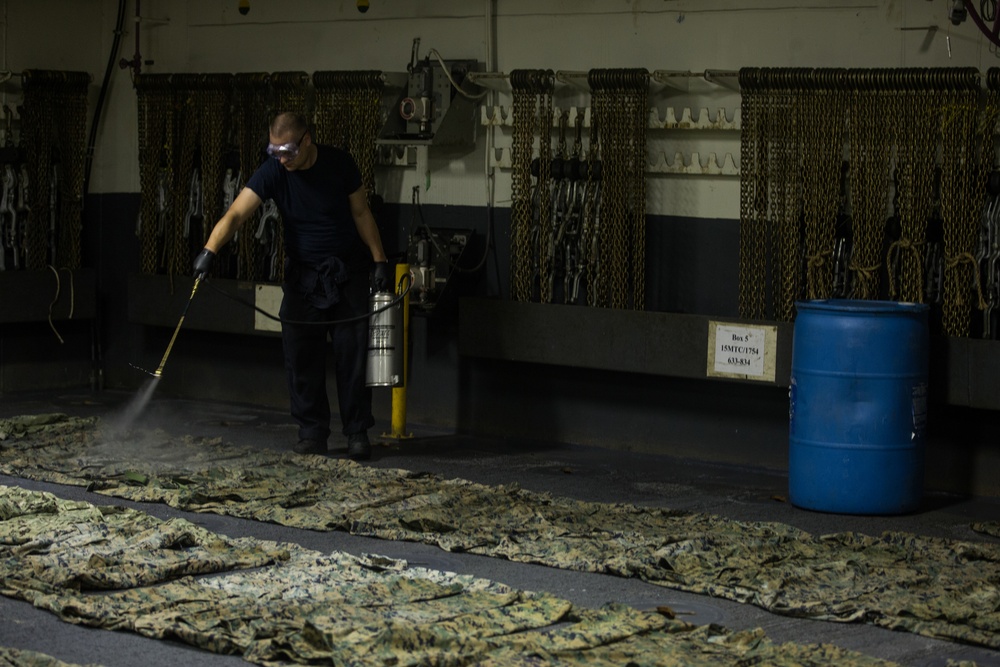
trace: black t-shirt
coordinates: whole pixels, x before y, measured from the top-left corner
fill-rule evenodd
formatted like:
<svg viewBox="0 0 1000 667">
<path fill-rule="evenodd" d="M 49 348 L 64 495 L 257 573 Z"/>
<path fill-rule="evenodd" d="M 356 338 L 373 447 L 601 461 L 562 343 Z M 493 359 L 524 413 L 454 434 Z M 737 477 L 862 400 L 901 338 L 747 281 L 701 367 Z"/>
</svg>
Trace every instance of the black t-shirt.
<svg viewBox="0 0 1000 667">
<path fill-rule="evenodd" d="M 317 144 L 317 161 L 307 169 L 288 171 L 276 159 L 268 159 L 253 173 L 246 186 L 263 200 L 273 199 L 282 213 L 285 255 L 291 259 L 310 264 L 318 264 L 331 257 L 337 257 L 353 269 L 371 259 L 358 233 L 351 211 L 348 197 L 362 186 L 361 174 L 354 160 L 349 153 L 337 148 Z"/>
</svg>

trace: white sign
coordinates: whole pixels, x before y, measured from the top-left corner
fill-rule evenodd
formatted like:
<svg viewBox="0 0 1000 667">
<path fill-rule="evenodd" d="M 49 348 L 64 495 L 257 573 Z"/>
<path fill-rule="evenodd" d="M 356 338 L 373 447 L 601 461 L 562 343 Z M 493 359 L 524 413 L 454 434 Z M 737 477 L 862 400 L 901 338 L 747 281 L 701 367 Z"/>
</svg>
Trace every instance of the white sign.
<svg viewBox="0 0 1000 667">
<path fill-rule="evenodd" d="M 730 377 L 774 382 L 775 375 L 776 326 L 752 326 L 709 322 L 708 376 Z"/>
<path fill-rule="evenodd" d="M 255 305 L 259 308 L 277 317 L 283 294 L 281 286 L 257 284 L 255 292 Z M 259 311 L 255 311 L 255 320 L 254 324 L 255 330 L 262 331 L 281 331 L 281 327 L 280 322 L 271 319 L 263 315 Z"/>
</svg>

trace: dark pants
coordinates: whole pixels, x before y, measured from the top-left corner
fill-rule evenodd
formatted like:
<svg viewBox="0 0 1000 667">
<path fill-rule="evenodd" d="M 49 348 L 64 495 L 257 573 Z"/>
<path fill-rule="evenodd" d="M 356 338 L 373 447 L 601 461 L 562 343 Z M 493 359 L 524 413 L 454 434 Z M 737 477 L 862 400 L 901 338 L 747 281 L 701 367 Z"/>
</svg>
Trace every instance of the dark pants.
<svg viewBox="0 0 1000 667">
<path fill-rule="evenodd" d="M 368 337 L 368 318 L 363 318 L 346 324 L 327 325 L 282 323 L 282 338 L 290 400 L 291 415 L 299 425 L 299 438 L 325 442 L 329 436 L 331 415 L 326 383 L 328 333 L 332 341 L 339 408 L 344 436 L 365 431 L 375 424 L 371 411 L 372 391 L 365 384 Z M 330 308 L 320 309 L 308 303 L 302 295 L 285 285 L 280 314 L 282 320 L 316 322 L 340 320 L 367 313 L 369 289 L 367 272 L 351 273 L 348 281 L 340 285 L 340 301 Z"/>
</svg>

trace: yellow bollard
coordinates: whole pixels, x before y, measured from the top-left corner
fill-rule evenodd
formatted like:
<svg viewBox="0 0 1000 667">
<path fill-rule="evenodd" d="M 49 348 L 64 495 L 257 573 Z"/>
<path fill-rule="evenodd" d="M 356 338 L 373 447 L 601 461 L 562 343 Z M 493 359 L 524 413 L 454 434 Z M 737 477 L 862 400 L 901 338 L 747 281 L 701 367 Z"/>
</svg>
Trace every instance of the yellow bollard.
<svg viewBox="0 0 1000 667">
<path fill-rule="evenodd" d="M 403 349 L 403 382 L 401 386 L 393 387 L 391 391 L 392 401 L 391 433 L 383 435 L 387 437 L 400 439 L 413 437 L 412 433 L 406 434 L 407 391 L 409 364 L 408 356 L 409 340 L 409 293 L 404 298 L 402 304 L 403 314 L 402 318 L 403 326 L 402 345 Z M 396 277 L 397 295 L 400 290 L 400 286 L 403 276 L 406 276 L 408 281 L 413 279 L 410 276 L 409 264 L 399 263 L 396 267 Z M 409 287 L 409 283 L 405 286 Z"/>
</svg>

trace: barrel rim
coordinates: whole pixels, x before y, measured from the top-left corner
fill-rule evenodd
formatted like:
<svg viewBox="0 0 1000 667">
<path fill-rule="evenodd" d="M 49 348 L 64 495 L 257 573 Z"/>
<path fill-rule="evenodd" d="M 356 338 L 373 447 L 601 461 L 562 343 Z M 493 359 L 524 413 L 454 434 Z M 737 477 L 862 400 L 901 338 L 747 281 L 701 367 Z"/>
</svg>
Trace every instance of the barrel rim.
<svg viewBox="0 0 1000 667">
<path fill-rule="evenodd" d="M 917 313 L 921 314 L 929 312 L 929 305 L 920 303 L 879 300 L 845 299 L 819 299 L 804 301 L 795 301 L 796 309 L 800 311 L 805 310 L 832 312 L 859 313 L 879 313 L 902 314 Z"/>
</svg>

